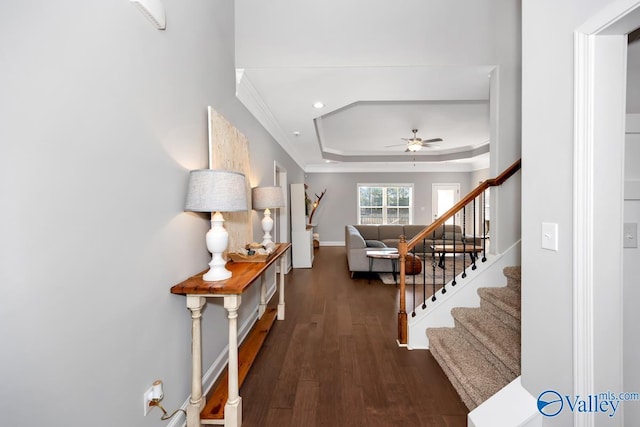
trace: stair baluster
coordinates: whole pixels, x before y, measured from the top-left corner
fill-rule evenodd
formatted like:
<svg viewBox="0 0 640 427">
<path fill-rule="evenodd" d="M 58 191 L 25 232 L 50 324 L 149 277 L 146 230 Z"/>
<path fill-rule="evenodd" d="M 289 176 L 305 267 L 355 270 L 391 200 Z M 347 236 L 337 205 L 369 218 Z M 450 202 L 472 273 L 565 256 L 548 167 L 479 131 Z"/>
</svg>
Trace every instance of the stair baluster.
<svg viewBox="0 0 640 427">
<path fill-rule="evenodd" d="M 476 237 L 476 199 L 478 198 L 474 198 L 472 203 L 473 205 L 472 210 L 473 208 L 473 241 L 472 243 L 475 247 Z M 477 267 L 475 262 L 477 254 L 473 253 L 471 257 L 472 259 L 472 265 L 471 269 L 475 271 Z"/>
<path fill-rule="evenodd" d="M 486 218 L 486 196 L 488 189 L 482 193 L 482 222 L 483 228 L 482 235 L 482 239 L 483 255 L 482 262 L 485 262 L 487 258 L 486 257 L 486 242 L 487 232 L 486 227 L 487 223 Z"/>
<path fill-rule="evenodd" d="M 456 279 L 456 261 L 455 263 L 456 257 L 456 242 L 455 237 L 456 215 L 453 215 L 453 227 L 454 231 L 453 238 L 453 245 L 454 249 L 453 260 L 454 260 L 453 265 L 453 279 L 451 283 L 453 287 L 457 284 Z M 464 231 L 461 236 L 464 241 Z M 463 249 L 463 262 L 464 260 L 464 247 Z"/>
<path fill-rule="evenodd" d="M 474 252 L 477 246 L 482 246 L 478 252 L 482 254 L 482 262 L 486 262 L 486 236 L 487 232 L 486 209 L 486 192 L 490 187 L 499 186 L 521 169 L 521 161 L 517 160 L 496 178 L 485 180 L 451 208 L 409 241 L 402 236 L 399 244 L 400 260 L 400 304 L 398 312 L 398 340 L 402 345 L 407 343 L 406 286 L 405 256 L 411 252 L 415 257 L 415 247 L 422 239 L 425 264 L 423 268 L 423 301 L 422 308 L 426 309 L 426 257 L 427 253 L 426 240 L 431 235 L 430 241 L 432 261 L 432 278 L 431 282 L 432 292 L 431 301 L 436 302 L 436 268 L 439 264 L 436 254 L 436 242 L 435 232 L 442 225 L 442 252 L 438 252 L 439 257 L 442 261 L 442 266 L 445 267 L 445 260 L 448 253 L 452 253 L 454 264 L 453 269 L 452 286 L 457 285 L 455 260 L 460 248 L 455 244 L 460 240 L 462 244 L 462 254 L 463 264 L 461 278 L 467 278 L 465 254 L 470 253 L 471 263 L 471 270 L 477 270 L 478 253 Z M 467 222 L 466 211 L 468 205 L 473 211 L 472 242 L 469 243 L 473 245 L 470 249 L 467 244 Z M 451 250 L 447 252 L 445 233 L 445 223 L 453 216 L 454 231 L 451 239 Z M 461 211 L 463 216 L 462 221 L 461 237 L 456 237 L 455 228 L 456 220 L 455 215 Z M 413 285 L 414 305 L 411 316 L 416 316 L 415 279 L 414 274 Z M 443 270 L 442 294 L 447 292 L 446 286 L 447 282 L 445 274 Z M 481 205 L 482 213 L 476 214 L 477 203 Z M 483 241 L 481 245 L 476 244 L 478 237 Z M 477 220 L 482 221 L 482 227 L 478 228 Z M 482 236 L 478 236 L 478 229 L 482 230 Z M 478 197 L 482 197 L 479 202 L 475 202 Z"/>
<path fill-rule="evenodd" d="M 416 282 L 415 275 L 416 274 L 412 275 L 412 287 L 413 299 L 412 304 L 413 302 L 413 307 L 411 315 L 413 317 L 417 316 L 416 315 L 415 309 L 417 305 L 416 302 Z M 414 271 L 415 265 L 415 258 L 413 258 L 411 262 L 412 271 Z M 411 255 L 415 257 L 415 249 L 414 247 L 411 251 Z"/>
<path fill-rule="evenodd" d="M 435 248 L 436 247 L 432 246 L 432 299 L 431 297 L 432 302 L 437 300 L 436 299 L 436 270 L 437 262 L 436 257 Z M 432 240 L 435 244 L 435 229 L 432 235 Z"/>
<path fill-rule="evenodd" d="M 423 298 L 422 305 L 422 309 L 426 309 L 426 261 L 425 263 L 426 258 L 426 254 L 422 252 L 422 261 L 423 265 L 421 271 L 422 276 Z M 423 252 L 425 249 L 426 239 L 427 238 L 423 239 L 422 244 Z"/>
<path fill-rule="evenodd" d="M 466 233 L 466 206 L 467 205 L 463 206 L 463 221 L 462 234 Z M 461 276 L 462 278 L 466 278 L 467 277 L 466 268 L 466 262 L 463 262 L 463 272 Z M 463 253 L 467 252 L 466 251 L 466 237 L 463 236 L 462 240 L 463 244 Z"/>
</svg>

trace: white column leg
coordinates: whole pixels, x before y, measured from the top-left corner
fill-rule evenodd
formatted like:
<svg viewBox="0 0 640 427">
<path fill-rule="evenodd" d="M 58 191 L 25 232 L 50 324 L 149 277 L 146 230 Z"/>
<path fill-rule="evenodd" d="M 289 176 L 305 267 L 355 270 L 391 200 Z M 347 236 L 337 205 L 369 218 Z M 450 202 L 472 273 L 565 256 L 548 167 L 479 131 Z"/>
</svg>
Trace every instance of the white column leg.
<svg viewBox="0 0 640 427">
<path fill-rule="evenodd" d="M 286 269 L 286 254 L 283 254 L 280 258 L 279 288 L 279 301 L 277 311 L 277 320 L 285 320 L 285 300 L 284 277 Z"/>
<path fill-rule="evenodd" d="M 206 299 L 203 297 L 187 295 L 186 300 L 188 309 L 191 311 L 192 323 L 192 367 L 191 390 L 191 395 L 187 409 L 187 427 L 201 427 L 200 418 L 200 413 L 205 404 L 205 400 L 202 393 L 202 367 L 201 334 L 201 317 L 202 309 L 206 303 Z"/>
<path fill-rule="evenodd" d="M 229 351 L 228 374 L 228 399 L 225 408 L 225 418 L 224 423 L 225 427 L 240 427 L 242 424 L 242 399 L 239 395 L 239 373 L 237 324 L 238 310 L 241 303 L 241 295 L 228 295 L 224 297 L 224 306 L 228 313 L 229 333 Z"/>
<path fill-rule="evenodd" d="M 262 273 L 260 278 L 261 282 L 260 295 L 260 302 L 258 308 L 258 316 L 259 320 L 262 317 L 266 310 L 267 304 L 266 297 L 267 291 L 266 274 Z"/>
</svg>

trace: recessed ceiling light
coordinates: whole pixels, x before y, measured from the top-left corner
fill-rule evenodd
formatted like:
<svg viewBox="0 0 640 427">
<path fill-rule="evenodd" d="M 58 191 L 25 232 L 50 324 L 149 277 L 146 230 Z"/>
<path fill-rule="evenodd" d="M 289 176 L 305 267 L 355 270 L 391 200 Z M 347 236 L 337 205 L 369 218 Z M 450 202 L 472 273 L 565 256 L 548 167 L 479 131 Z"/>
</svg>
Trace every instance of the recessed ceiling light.
<svg viewBox="0 0 640 427">
<path fill-rule="evenodd" d="M 294 131 L 293 134 L 295 136 L 300 136 L 300 132 L 298 131 Z"/>
<path fill-rule="evenodd" d="M 313 107 L 317 109 L 320 109 L 324 107 L 324 104 L 322 102 L 318 101 L 313 104 Z"/>
</svg>

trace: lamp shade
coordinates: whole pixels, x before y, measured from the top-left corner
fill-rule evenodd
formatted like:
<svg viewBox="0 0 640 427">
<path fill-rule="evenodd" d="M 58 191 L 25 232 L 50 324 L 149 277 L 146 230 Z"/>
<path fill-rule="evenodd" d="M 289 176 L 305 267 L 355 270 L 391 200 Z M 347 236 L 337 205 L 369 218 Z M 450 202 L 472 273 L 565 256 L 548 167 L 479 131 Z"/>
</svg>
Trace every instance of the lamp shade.
<svg viewBox="0 0 640 427">
<path fill-rule="evenodd" d="M 285 205 L 283 192 L 281 187 L 275 186 L 271 186 L 267 187 L 256 187 L 252 189 L 252 206 L 254 210 L 284 207 Z"/>
<path fill-rule="evenodd" d="M 231 171 L 204 169 L 191 171 L 189 179 L 188 190 L 185 205 L 185 211 L 204 212 L 224 212 L 247 211 L 246 187 L 245 176 L 241 173 Z"/>
</svg>

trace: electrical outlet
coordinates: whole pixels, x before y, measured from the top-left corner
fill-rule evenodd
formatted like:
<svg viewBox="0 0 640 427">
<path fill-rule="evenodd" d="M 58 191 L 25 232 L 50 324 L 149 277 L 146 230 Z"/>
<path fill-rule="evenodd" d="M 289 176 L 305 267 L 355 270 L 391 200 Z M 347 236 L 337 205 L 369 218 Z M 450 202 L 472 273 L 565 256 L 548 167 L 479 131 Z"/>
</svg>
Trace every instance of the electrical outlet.
<svg viewBox="0 0 640 427">
<path fill-rule="evenodd" d="M 153 406 L 148 405 L 151 401 L 152 397 L 153 386 L 147 389 L 143 396 L 144 410 L 144 416 L 148 416 L 147 415 L 152 408 L 153 410 Z"/>
</svg>

